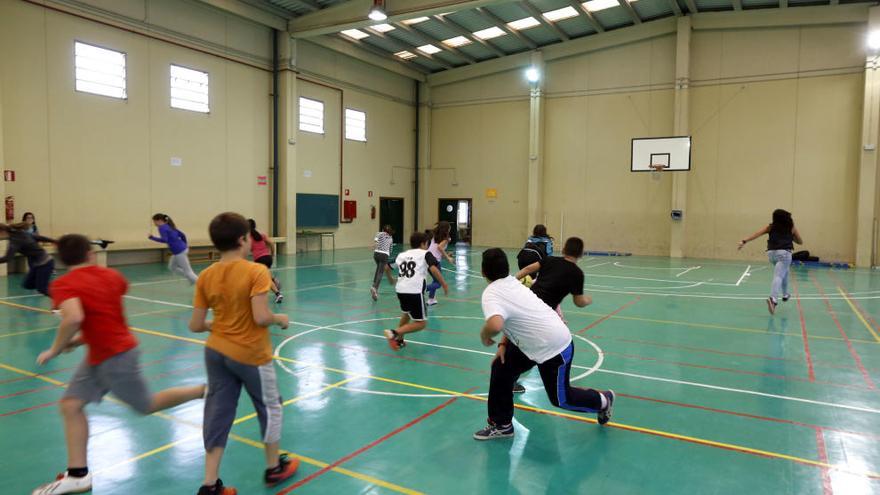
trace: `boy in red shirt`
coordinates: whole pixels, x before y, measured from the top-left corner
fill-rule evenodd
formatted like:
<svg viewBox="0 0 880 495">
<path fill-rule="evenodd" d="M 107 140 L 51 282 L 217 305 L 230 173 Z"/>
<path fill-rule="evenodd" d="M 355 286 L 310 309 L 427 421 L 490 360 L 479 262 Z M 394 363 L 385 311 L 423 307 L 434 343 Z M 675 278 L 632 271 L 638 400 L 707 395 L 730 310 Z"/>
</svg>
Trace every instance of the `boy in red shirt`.
<svg viewBox="0 0 880 495">
<path fill-rule="evenodd" d="M 37 363 L 42 366 L 63 352 L 68 352 L 83 344 L 88 348 L 87 356 L 77 370 L 60 402 L 60 409 L 64 422 L 68 456 L 68 469 L 53 481 L 34 490 L 31 495 L 52 495 L 84 492 L 91 490 L 91 477 L 87 465 L 88 421 L 83 409 L 88 403 L 99 402 L 109 392 L 141 414 L 150 414 L 205 396 L 205 385 L 178 387 L 151 394 L 141 373 L 136 339 L 130 332 L 124 315 L 123 297 L 128 287 L 127 281 L 117 271 L 96 266 L 90 241 L 82 235 L 70 234 L 60 238 L 57 244 L 59 256 L 70 272 L 51 283 L 49 292 L 55 307 L 60 309 L 62 319 L 53 345 L 37 357 Z"/>
</svg>

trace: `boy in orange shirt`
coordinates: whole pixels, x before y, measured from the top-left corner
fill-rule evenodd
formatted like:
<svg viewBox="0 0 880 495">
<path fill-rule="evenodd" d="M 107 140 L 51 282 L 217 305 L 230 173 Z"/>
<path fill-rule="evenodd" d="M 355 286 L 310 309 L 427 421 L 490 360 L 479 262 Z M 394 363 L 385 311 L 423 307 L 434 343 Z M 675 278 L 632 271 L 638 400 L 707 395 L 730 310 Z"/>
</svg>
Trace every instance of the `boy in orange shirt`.
<svg viewBox="0 0 880 495">
<path fill-rule="evenodd" d="M 279 454 L 282 419 L 282 401 L 278 390 L 269 330 L 271 324 L 287 329 L 289 322 L 286 314 L 274 314 L 269 310 L 268 297 L 272 282 L 269 271 L 264 265 L 248 261 L 246 257 L 250 249 L 250 228 L 246 219 L 237 213 L 222 213 L 213 219 L 208 228 L 212 242 L 221 253 L 220 261 L 201 272 L 196 285 L 190 329 L 194 332 L 210 332 L 206 345 L 205 355 L 208 383 L 203 424 L 204 445 L 206 450 L 205 479 L 197 495 L 236 495 L 238 490 L 224 486 L 219 477 L 219 467 L 234 419 L 242 386 L 247 390 L 259 419 L 267 465 L 264 476 L 265 483 L 271 487 L 293 476 L 300 462 Z M 213 309 L 214 321 L 207 320 L 207 309 Z"/>
</svg>

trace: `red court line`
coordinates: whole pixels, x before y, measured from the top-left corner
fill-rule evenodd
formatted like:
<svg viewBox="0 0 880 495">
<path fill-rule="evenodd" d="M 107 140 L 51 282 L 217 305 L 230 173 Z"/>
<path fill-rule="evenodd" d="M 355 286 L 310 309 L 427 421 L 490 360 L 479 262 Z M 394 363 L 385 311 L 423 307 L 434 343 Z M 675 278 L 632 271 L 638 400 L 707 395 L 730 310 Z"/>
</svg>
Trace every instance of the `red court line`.
<svg viewBox="0 0 880 495">
<path fill-rule="evenodd" d="M 648 397 L 619 393 L 618 396 L 644 401 L 652 402 L 679 407 L 693 409 L 722 414 L 764 421 L 803 427 L 862 437 L 880 440 L 880 435 L 876 434 L 839 429 L 833 427 L 829 427 L 785 419 L 769 417 L 717 408 Z"/>
<path fill-rule="evenodd" d="M 416 418 L 347 455 L 339 459 L 288 487 L 280 491 L 275 495 L 285 495 L 313 480 L 340 465 L 354 458 L 419 423 L 455 402 L 460 396 L 456 396 L 451 398 Z M 465 393 L 469 393 L 476 389 L 473 387 Z"/>
<path fill-rule="evenodd" d="M 825 444 L 823 432 L 819 428 L 815 428 L 815 435 L 819 460 L 819 461 L 828 465 L 828 459 L 827 450 Z M 825 467 L 821 467 L 821 472 L 824 495 L 833 495 L 833 491 L 831 481 L 829 469 Z"/>
<path fill-rule="evenodd" d="M 827 311 L 832 318 L 845 342 L 848 349 L 855 362 L 857 367 L 862 375 L 865 382 L 870 389 L 876 389 L 876 387 L 862 363 L 860 357 L 852 345 L 846 333 L 842 327 L 835 312 L 832 307 L 823 289 L 816 279 L 812 272 L 810 272 L 810 277 L 814 285 L 818 290 L 823 299 Z"/>
<path fill-rule="evenodd" d="M 4 417 L 11 416 L 30 411 L 47 407 L 54 405 L 58 403 L 58 401 L 53 401 L 46 403 L 42 404 L 25 408 L 4 413 L 0 414 L 0 417 Z"/>
<path fill-rule="evenodd" d="M 610 313 L 609 313 L 575 333 L 581 334 L 586 332 L 600 324 L 606 320 L 617 314 L 623 310 L 639 301 L 641 297 L 636 297 L 636 298 L 626 303 Z"/>
<path fill-rule="evenodd" d="M 630 359 L 635 359 L 660 363 L 671 364 L 678 366 L 704 369 L 729 373 L 764 377 L 788 381 L 795 381 L 821 384 L 844 388 L 860 390 L 866 390 L 867 387 L 859 385 L 842 384 L 819 380 L 810 380 L 805 378 L 755 371 L 727 368 L 676 361 L 672 361 L 646 356 L 635 355 L 605 351 L 605 356 L 615 355 Z"/>
<path fill-rule="evenodd" d="M 815 380 L 815 376 L 812 359 L 810 351 L 805 320 L 800 299 L 797 278 L 792 272 L 790 275 L 795 294 L 796 301 L 800 319 L 805 355 L 808 368 L 809 381 L 814 382 Z"/>
</svg>

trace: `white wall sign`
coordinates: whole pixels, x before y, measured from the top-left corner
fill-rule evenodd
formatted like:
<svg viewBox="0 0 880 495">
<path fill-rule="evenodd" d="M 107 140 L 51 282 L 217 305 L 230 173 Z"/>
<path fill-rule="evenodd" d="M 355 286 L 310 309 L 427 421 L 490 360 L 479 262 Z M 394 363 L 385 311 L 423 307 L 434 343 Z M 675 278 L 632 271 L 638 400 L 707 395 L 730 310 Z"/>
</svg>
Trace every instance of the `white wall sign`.
<svg viewBox="0 0 880 495">
<path fill-rule="evenodd" d="M 170 160 L 170 165 L 175 167 L 179 167 L 182 166 L 182 158 L 178 157 L 171 157 Z"/>
</svg>

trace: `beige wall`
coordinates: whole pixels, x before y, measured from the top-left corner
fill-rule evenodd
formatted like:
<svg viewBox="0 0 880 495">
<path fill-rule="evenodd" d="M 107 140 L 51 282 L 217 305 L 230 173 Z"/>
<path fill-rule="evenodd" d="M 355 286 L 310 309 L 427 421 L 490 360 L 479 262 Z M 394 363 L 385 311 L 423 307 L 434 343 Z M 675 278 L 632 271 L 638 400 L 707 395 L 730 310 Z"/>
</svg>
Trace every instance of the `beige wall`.
<svg viewBox="0 0 880 495">
<path fill-rule="evenodd" d="M 340 137 L 345 126 L 340 109 L 349 108 L 365 112 L 367 116 L 367 142 L 362 142 L 343 139 L 344 170 L 342 184 L 351 194 L 343 199 L 358 201 L 357 218 L 351 223 L 343 223 L 335 230 L 337 248 L 369 246 L 379 228 L 379 197 L 404 197 L 404 238 L 408 237 L 413 225 L 413 198 L 415 127 L 414 82 L 408 79 L 307 42 L 298 42 L 297 47 L 298 95 L 324 102 L 324 135 L 299 131 L 296 144 L 297 178 L 297 192 L 340 195 Z M 370 219 L 370 206 L 376 206 L 376 219 Z M 310 241 L 313 250 L 317 243 Z M 305 248 L 307 243 L 303 242 L 299 247 Z"/>
<path fill-rule="evenodd" d="M 855 260 L 855 216 L 863 82 L 862 70 L 864 29 L 854 26 L 694 32 L 691 58 L 692 82 L 690 113 L 694 169 L 688 179 L 687 255 L 697 257 L 736 258 L 736 241 L 769 222 L 771 210 L 782 207 L 791 211 L 810 251 L 826 259 Z M 755 259 L 762 257 L 765 244 L 760 240 L 747 247 L 747 255 Z"/>
<path fill-rule="evenodd" d="M 257 185 L 257 175 L 270 175 L 271 157 L 271 72 L 20 1 L 0 2 L 0 82 L 3 86 L 5 168 L 17 170 L 16 182 L 7 184 L 7 193 L 15 196 L 17 215 L 26 210 L 34 211 L 43 232 L 55 235 L 76 231 L 126 242 L 144 242 L 153 212 L 167 212 L 193 240 L 207 240 L 207 221 L 220 210 L 234 210 L 253 217 L 265 227 L 269 217 L 269 187 Z M 229 49 L 259 60 L 270 46 L 269 29 L 186 3 L 130 1 L 103 5 L 154 23 L 195 36 L 206 36 L 209 43 L 228 43 Z M 92 43 L 127 53 L 127 99 L 123 101 L 74 91 L 73 40 Z M 170 108 L 168 67 L 171 62 L 209 72 L 212 113 L 202 114 Z M 182 167 L 171 167 L 171 156 L 183 159 Z"/>
<path fill-rule="evenodd" d="M 854 260 L 855 217 L 865 35 L 864 25 L 694 31 L 691 46 L 690 126 L 693 137 L 692 171 L 688 173 L 687 234 L 686 256 L 759 259 L 764 255 L 761 242 L 749 246 L 746 253 L 736 253 L 736 241 L 766 223 L 773 208 L 791 209 L 811 251 L 827 259 Z M 584 237 L 588 248 L 658 255 L 669 254 L 671 173 L 654 182 L 649 174 L 629 173 L 630 138 L 673 134 L 675 35 L 668 35 L 548 62 L 546 66 L 543 213 L 552 235 Z M 465 190 L 476 197 L 504 176 L 506 189 L 498 189 L 503 216 L 479 217 L 480 204 L 475 205 L 475 244 L 520 245 L 524 233 L 528 122 L 528 90 L 520 69 L 433 87 L 431 166 L 479 167 L 457 188 L 438 180 L 430 182 L 431 198 L 450 196 Z M 521 201 L 505 196 L 508 187 Z M 496 154 L 508 163 L 494 164 Z"/>
</svg>

